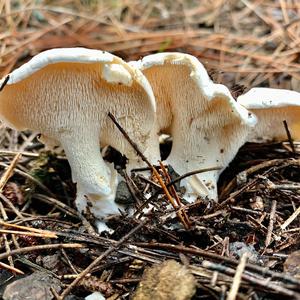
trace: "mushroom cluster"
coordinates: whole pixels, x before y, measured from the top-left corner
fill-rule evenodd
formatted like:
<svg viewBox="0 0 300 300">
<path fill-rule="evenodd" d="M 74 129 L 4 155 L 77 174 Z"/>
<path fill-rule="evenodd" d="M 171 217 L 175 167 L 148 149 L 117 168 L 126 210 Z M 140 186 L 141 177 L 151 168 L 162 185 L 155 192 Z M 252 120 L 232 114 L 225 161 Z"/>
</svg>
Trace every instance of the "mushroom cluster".
<svg viewBox="0 0 300 300">
<path fill-rule="evenodd" d="M 263 88 L 254 88 L 235 100 L 226 86 L 212 82 L 203 66 L 198 59 L 190 55 L 181 53 L 164 53 L 149 55 L 138 61 L 127 63 L 118 57 L 103 51 L 80 48 L 51 49 L 39 54 L 1 80 L 0 103 L 0 119 L 9 126 L 18 130 L 28 129 L 41 133 L 43 143 L 50 145 L 62 145 L 71 167 L 73 181 L 77 183 L 76 205 L 80 213 L 89 208 L 97 219 L 119 212 L 119 206 L 114 202 L 118 182 L 117 174 L 113 167 L 102 159 L 100 148 L 109 145 L 126 155 L 129 161 L 127 171 L 142 165 L 137 154 L 107 116 L 111 112 L 153 165 L 160 159 L 159 136 L 162 132 L 172 136 L 173 142 L 171 152 L 166 161 L 180 175 L 199 169 L 216 168 L 207 172 L 196 174 L 186 178 L 180 183 L 186 188 L 185 199 L 192 202 L 199 196 L 217 200 L 217 181 L 221 173 L 235 156 L 239 148 L 247 141 L 257 140 L 261 138 L 280 139 L 284 136 L 282 121 L 287 120 L 294 138 L 299 138 L 300 94 L 296 92 Z"/>
</svg>

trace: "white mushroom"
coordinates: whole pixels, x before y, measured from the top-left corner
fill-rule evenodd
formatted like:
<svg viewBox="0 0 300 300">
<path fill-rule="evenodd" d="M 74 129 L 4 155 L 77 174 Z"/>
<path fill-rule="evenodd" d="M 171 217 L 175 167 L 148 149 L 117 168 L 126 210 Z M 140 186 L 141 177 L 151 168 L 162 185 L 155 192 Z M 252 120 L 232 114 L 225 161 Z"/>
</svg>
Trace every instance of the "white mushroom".
<svg viewBox="0 0 300 300">
<path fill-rule="evenodd" d="M 107 116 L 108 112 L 112 113 L 129 134 L 137 143 L 141 149 L 145 150 L 147 140 L 155 118 L 155 101 L 150 85 L 142 73 L 119 58 L 107 52 L 82 48 L 51 49 L 37 55 L 28 62 L 9 74 L 9 80 L 0 93 L 0 117 L 7 125 L 18 130 L 28 129 L 42 133 L 43 139 L 53 145 L 61 144 L 70 163 L 73 181 L 77 183 L 77 191 L 76 204 L 79 211 L 85 211 L 87 204 L 87 198 L 91 204 L 91 210 L 96 217 L 100 218 L 113 213 L 118 213 L 118 206 L 114 203 L 115 191 L 117 182 L 115 173 L 105 163 L 100 154 L 100 145 L 111 145 L 132 160 L 137 160 L 136 154 L 129 144 Z"/>
<path fill-rule="evenodd" d="M 285 120 L 291 133 L 292 138 L 296 140 L 300 140 L 300 93 L 290 90 L 266 88 L 252 88 L 246 93 L 238 97 L 237 102 L 242 105 L 254 113 L 258 117 L 258 122 L 251 132 L 248 138 L 248 141 L 282 140 L 287 139 L 287 134 L 283 122 Z"/>
<path fill-rule="evenodd" d="M 156 135 L 159 131 L 171 134 L 173 138 L 173 146 L 167 162 L 181 175 L 194 170 L 212 167 L 221 166 L 221 170 L 212 171 L 191 176 L 184 183 L 188 191 L 187 196 L 190 196 L 190 201 L 194 200 L 196 195 L 205 196 L 217 200 L 217 181 L 221 172 L 235 156 L 240 146 L 244 144 L 250 126 L 254 126 L 256 118 L 234 100 L 229 91 L 224 85 L 212 83 L 203 65 L 193 56 L 180 53 L 161 53 L 148 56 L 137 62 L 131 62 L 131 64 L 140 68 L 151 84 L 157 103 Z"/>
</svg>

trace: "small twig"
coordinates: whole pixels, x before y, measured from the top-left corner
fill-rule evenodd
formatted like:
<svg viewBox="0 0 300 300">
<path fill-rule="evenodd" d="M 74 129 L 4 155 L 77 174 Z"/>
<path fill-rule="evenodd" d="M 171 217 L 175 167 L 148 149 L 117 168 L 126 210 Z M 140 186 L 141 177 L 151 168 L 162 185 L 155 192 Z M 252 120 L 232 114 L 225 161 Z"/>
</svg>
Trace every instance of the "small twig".
<svg viewBox="0 0 300 300">
<path fill-rule="evenodd" d="M 51 197 L 55 197 L 55 195 L 43 184 L 38 180 L 29 174 L 17 168 L 14 171 L 15 173 L 20 175 L 32 181 L 33 182 L 42 189 L 48 193 Z M 0 166 L 5 167 L 9 167 L 8 165 L 2 162 L 0 162 Z"/>
<path fill-rule="evenodd" d="M 0 212 L 2 216 L 2 219 L 6 221 L 7 219 L 8 221 L 8 217 L 5 209 L 1 201 L 0 202 Z"/>
<path fill-rule="evenodd" d="M 64 299 L 71 291 L 83 278 L 85 276 L 89 273 L 91 273 L 92 269 L 98 265 L 102 260 L 116 250 L 126 241 L 135 233 L 145 225 L 149 220 L 145 220 L 139 224 L 134 228 L 127 234 L 121 238 L 118 242 L 111 246 L 96 259 L 83 271 L 79 274 L 77 278 L 64 290 L 60 296 L 60 299 Z"/>
<path fill-rule="evenodd" d="M 111 113 L 108 113 L 108 115 L 113 122 L 116 126 L 119 129 L 126 139 L 137 153 L 148 166 L 152 171 L 155 176 L 159 182 L 165 194 L 170 202 L 176 211 L 176 209 L 176 205 L 169 191 L 158 172 L 139 149 L 136 143 L 132 141 L 128 134 L 126 132 L 120 125 L 115 118 Z M 177 215 L 186 229 L 190 228 L 189 227 L 189 223 L 186 222 L 182 216 L 181 212 L 175 211 Z"/>
<path fill-rule="evenodd" d="M 294 156 L 296 155 L 296 152 L 292 137 L 289 129 L 286 120 L 283 121 L 284 126 L 288 139 L 290 145 Z"/>
<path fill-rule="evenodd" d="M 57 238 L 57 236 L 56 236 L 51 233 L 50 234 L 44 233 L 46 234 L 32 232 L 18 231 L 10 230 L 0 229 L 0 234 L 11 234 L 22 235 L 35 237 L 48 238 Z"/>
<path fill-rule="evenodd" d="M 0 192 L 2 192 L 3 188 L 7 182 L 10 177 L 12 176 L 14 169 L 15 168 L 17 163 L 21 156 L 21 155 L 19 152 L 14 158 L 9 166 L 2 176 L 0 180 Z"/>
<path fill-rule="evenodd" d="M 18 208 L 14 206 L 12 202 L 8 199 L 1 193 L 0 194 L 0 199 L 13 211 L 16 215 L 17 216 L 22 220 L 24 219 L 23 215 L 21 213 Z"/>
<path fill-rule="evenodd" d="M 275 291 L 281 294 L 286 295 L 291 297 L 295 297 L 295 299 L 298 299 L 299 294 L 283 287 L 277 283 L 270 282 L 268 279 L 264 279 L 255 277 L 245 273 L 241 275 L 242 279 L 254 285 L 257 285 L 264 288 L 264 290 L 267 289 Z M 235 270 L 229 267 L 224 266 L 220 264 L 213 263 L 209 261 L 203 261 L 202 266 L 211 270 L 212 270 L 224 273 L 229 275 L 233 275 L 235 274 Z"/>
<path fill-rule="evenodd" d="M 273 190 L 278 190 L 276 189 L 285 190 L 300 190 L 300 184 L 274 184 L 273 182 L 269 181 L 268 182 L 268 187 Z"/>
<path fill-rule="evenodd" d="M 287 220 L 280 226 L 281 230 L 285 230 L 288 225 L 289 227 L 290 223 L 291 223 L 297 218 L 300 213 L 300 205 Z"/>
<path fill-rule="evenodd" d="M 53 286 L 50 286 L 50 290 L 55 299 L 58 300 L 60 299 L 60 297 L 56 290 L 55 290 Z"/>
<path fill-rule="evenodd" d="M 221 215 L 225 218 L 229 213 L 225 210 L 218 210 L 220 211 L 216 211 L 210 214 L 203 215 L 198 218 L 200 220 L 206 220 L 214 218 L 220 215 Z"/>
<path fill-rule="evenodd" d="M 143 194 L 140 191 L 134 182 L 129 175 L 125 172 L 124 172 L 123 176 L 124 176 L 127 187 L 133 198 L 135 203 L 138 204 L 140 204 L 142 198 L 143 200 L 145 199 Z"/>
<path fill-rule="evenodd" d="M 63 255 L 67 263 L 72 270 L 75 274 L 78 274 L 78 272 L 75 268 L 66 252 L 62 247 L 61 252 Z"/>
<path fill-rule="evenodd" d="M 56 207 L 59 211 L 60 210 L 69 215 L 76 218 L 78 217 L 77 212 L 76 210 L 72 208 L 60 201 L 52 197 L 46 196 L 48 195 L 38 194 L 36 193 L 32 195 L 32 198 L 37 199 L 41 201 Z"/>
<path fill-rule="evenodd" d="M 2 91 L 5 86 L 8 82 L 10 77 L 11 76 L 7 75 L 3 82 L 1 84 L 0 89 L 0 93 Z"/>
<path fill-rule="evenodd" d="M 242 256 L 240 260 L 240 262 L 236 269 L 236 270 L 230 290 L 227 297 L 227 300 L 235 300 L 237 296 L 238 292 L 241 282 L 243 273 L 245 269 L 246 263 L 248 258 L 248 254 L 246 251 Z"/>
<path fill-rule="evenodd" d="M 136 143 L 132 141 L 128 134 L 126 132 L 120 125 L 117 121 L 115 117 L 109 112 L 108 115 L 109 117 L 120 131 L 133 148 L 142 159 L 147 165 L 151 170 L 152 172 L 154 168 L 155 169 L 151 163 L 148 160 L 145 156 L 139 149 Z"/>
<path fill-rule="evenodd" d="M 6 252 L 10 252 L 11 250 L 7 237 L 7 236 L 5 233 L 1 236 L 3 236 L 5 248 Z M 14 266 L 14 262 L 12 256 L 8 256 L 8 261 L 11 268 L 15 268 Z"/>
<path fill-rule="evenodd" d="M 13 250 L 12 251 L 0 254 L 0 260 L 5 259 L 10 256 L 13 256 L 18 254 L 30 252 L 35 251 L 46 250 L 51 249 L 70 248 L 83 248 L 87 246 L 82 244 L 76 243 L 72 243 L 74 244 L 53 244 L 39 245 L 21 248 Z"/>
<path fill-rule="evenodd" d="M 36 153 L 25 151 L 16 151 L 4 149 L 0 149 L 0 155 L 10 156 L 14 156 L 19 153 L 24 157 L 33 158 L 38 158 L 40 155 L 40 153 Z M 68 159 L 64 156 L 60 155 L 56 155 L 55 158 L 59 160 L 66 160 Z"/>
<path fill-rule="evenodd" d="M 179 198 L 176 199 L 177 194 L 173 186 L 170 186 L 174 189 L 172 191 L 175 195 L 176 202 L 174 201 L 172 196 L 168 189 L 163 181 L 159 175 L 157 178 L 167 197 L 167 198 L 173 207 L 178 217 L 183 225 L 184 225 L 185 229 L 189 229 L 190 225 L 190 221 L 189 221 L 188 217 L 185 212 L 184 209 L 181 208 L 181 204 Z M 166 178 L 169 179 L 166 169 L 161 162 L 159 162 L 162 170 L 163 171 Z"/>
<path fill-rule="evenodd" d="M 6 264 L 2 262 L 0 262 L 0 268 L 3 268 L 8 270 L 12 272 L 16 272 L 14 273 L 22 275 L 24 274 L 24 272 L 12 266 Z"/>
<path fill-rule="evenodd" d="M 223 168 L 219 166 L 215 166 L 217 167 L 212 167 L 200 169 L 189 172 L 186 173 L 182 175 L 177 177 L 165 186 L 167 186 L 168 187 L 175 184 L 176 183 L 187 177 L 194 175 L 211 171 L 217 170 L 221 170 Z"/>
<path fill-rule="evenodd" d="M 45 237 L 53 238 L 57 238 L 57 235 L 54 233 L 50 231 L 35 228 L 23 226 L 20 225 L 7 223 L 0 220 L 0 223 L 2 226 L 14 228 L 22 230 L 26 230 L 30 232 L 37 233 L 43 235 Z"/>
<path fill-rule="evenodd" d="M 231 206 L 231 209 L 237 211 L 248 214 L 252 214 L 260 216 L 262 215 L 262 212 L 261 211 L 251 210 L 253 209 L 248 209 L 243 207 Z"/>
<path fill-rule="evenodd" d="M 275 221 L 276 221 L 276 209 L 277 201 L 273 199 L 270 213 L 268 229 L 265 242 L 265 249 L 270 245 L 272 237 L 273 230 Z"/>
</svg>

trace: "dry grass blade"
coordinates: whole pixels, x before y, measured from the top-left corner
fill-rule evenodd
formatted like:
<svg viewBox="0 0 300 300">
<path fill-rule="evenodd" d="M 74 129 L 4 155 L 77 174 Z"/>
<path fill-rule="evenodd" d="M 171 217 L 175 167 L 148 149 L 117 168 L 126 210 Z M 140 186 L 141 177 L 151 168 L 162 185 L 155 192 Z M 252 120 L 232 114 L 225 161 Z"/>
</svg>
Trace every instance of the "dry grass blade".
<svg viewBox="0 0 300 300">
<path fill-rule="evenodd" d="M 21 155 L 19 152 L 14 158 L 11 163 L 9 167 L 7 169 L 3 174 L 1 178 L 0 179 L 0 192 L 2 192 L 3 188 L 9 179 L 11 177 L 18 162 L 21 157 Z"/>
<path fill-rule="evenodd" d="M 2 226 L 9 227 L 22 230 L 26 230 L 26 231 L 35 233 L 39 234 L 43 237 L 53 238 L 57 238 L 57 235 L 55 233 L 45 230 L 43 230 L 35 228 L 24 226 L 13 224 L 7 223 L 0 220 L 0 223 Z"/>
<path fill-rule="evenodd" d="M 276 209 L 277 201 L 275 200 L 273 200 L 272 203 L 270 215 L 269 222 L 268 230 L 265 242 L 265 249 L 270 245 L 272 237 L 273 230 L 275 221 L 276 221 Z"/>
<path fill-rule="evenodd" d="M 8 269 L 7 270 L 12 272 L 16 274 L 23 275 L 24 275 L 24 272 L 16 268 L 6 264 L 2 262 L 0 262 L 0 267 L 4 269 Z"/>
<path fill-rule="evenodd" d="M 53 235 L 54 234 L 44 233 L 38 233 L 32 232 L 20 231 L 8 230 L 0 229 L 0 233 L 5 234 L 10 234 L 21 235 L 34 237 L 49 238 L 57 238 L 57 236 Z"/>
<path fill-rule="evenodd" d="M 188 229 L 190 228 L 190 222 L 188 216 L 185 211 L 183 205 L 182 205 L 174 187 L 174 185 L 170 185 L 172 195 L 170 194 L 170 193 L 166 185 L 158 174 L 157 178 L 167 197 L 167 198 L 172 205 L 178 217 L 182 223 L 185 228 Z M 171 182 L 170 177 L 166 169 L 160 160 L 160 165 L 161 169 L 163 172 L 168 184 Z M 173 199 L 172 194 L 175 198 L 176 200 L 176 204 Z"/>
<path fill-rule="evenodd" d="M 34 251 L 40 251 L 52 249 L 58 249 L 65 248 L 76 249 L 85 248 L 86 246 L 82 244 L 76 243 L 71 244 L 73 243 L 66 244 L 62 243 L 60 244 L 51 244 L 39 245 L 28 247 L 21 248 L 13 250 L 7 253 L 4 253 L 0 254 L 0 260 L 2 260 L 10 256 L 15 256 L 13 255 L 21 254 Z"/>
<path fill-rule="evenodd" d="M 236 269 L 236 273 L 235 273 L 231 287 L 227 297 L 227 300 L 235 300 L 237 297 L 239 288 L 242 280 L 242 276 L 243 272 L 244 272 L 248 257 L 248 253 L 244 253 L 241 258 L 239 263 Z"/>
<path fill-rule="evenodd" d="M 284 230 L 299 216 L 300 212 L 300 205 L 289 218 L 280 226 L 281 230 Z"/>
</svg>

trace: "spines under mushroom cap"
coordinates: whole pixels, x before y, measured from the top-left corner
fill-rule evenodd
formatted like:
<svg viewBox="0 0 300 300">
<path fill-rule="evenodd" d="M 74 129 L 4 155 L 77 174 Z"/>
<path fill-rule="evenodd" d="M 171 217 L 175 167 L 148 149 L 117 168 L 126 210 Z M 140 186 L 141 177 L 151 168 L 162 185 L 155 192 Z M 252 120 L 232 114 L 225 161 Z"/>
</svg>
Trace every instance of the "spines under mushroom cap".
<svg viewBox="0 0 300 300">
<path fill-rule="evenodd" d="M 235 100 L 232 96 L 228 88 L 221 84 L 216 84 L 210 79 L 208 74 L 206 70 L 200 61 L 195 57 L 191 55 L 183 53 L 175 52 L 167 52 L 163 53 L 160 53 L 149 55 L 138 61 L 133 61 L 129 63 L 143 71 L 152 67 L 155 66 L 163 65 L 167 63 L 172 64 L 184 65 L 190 68 L 190 76 L 196 83 L 205 95 L 209 101 L 215 98 L 219 95 L 223 98 L 227 98 L 228 102 L 232 108 L 232 112 L 238 116 L 245 125 L 252 126 L 256 125 L 256 118 L 251 114 L 243 107 L 237 104 Z"/>
</svg>

